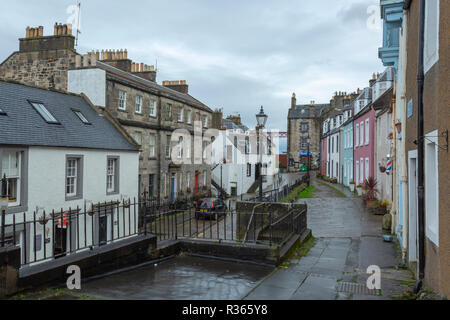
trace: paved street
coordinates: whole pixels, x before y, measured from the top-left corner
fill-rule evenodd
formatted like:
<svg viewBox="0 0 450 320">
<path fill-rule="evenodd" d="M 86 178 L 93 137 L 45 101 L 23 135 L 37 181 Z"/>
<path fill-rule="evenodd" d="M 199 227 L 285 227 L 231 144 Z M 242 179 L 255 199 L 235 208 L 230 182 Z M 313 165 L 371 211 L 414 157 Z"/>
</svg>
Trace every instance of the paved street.
<svg viewBox="0 0 450 320">
<path fill-rule="evenodd" d="M 261 285 L 249 292 L 244 299 L 251 300 L 277 299 L 282 300 L 290 299 L 294 300 L 375 299 L 389 299 L 402 295 L 403 291 L 409 289 L 408 285 L 413 281 L 412 274 L 408 271 L 396 268 L 401 262 L 398 256 L 395 243 L 387 243 L 382 241 L 382 217 L 371 215 L 364 210 L 362 200 L 354 196 L 339 185 L 329 185 L 324 182 L 313 179 L 313 184 L 317 190 L 313 198 L 299 200 L 308 204 L 308 224 L 315 238 L 313 246 L 307 254 L 300 259 L 290 261 L 288 268 L 281 268 L 271 276 L 263 281 Z M 378 265 L 381 269 L 381 291 L 367 289 L 366 282 L 369 275 L 365 272 L 370 265 Z"/>
</svg>

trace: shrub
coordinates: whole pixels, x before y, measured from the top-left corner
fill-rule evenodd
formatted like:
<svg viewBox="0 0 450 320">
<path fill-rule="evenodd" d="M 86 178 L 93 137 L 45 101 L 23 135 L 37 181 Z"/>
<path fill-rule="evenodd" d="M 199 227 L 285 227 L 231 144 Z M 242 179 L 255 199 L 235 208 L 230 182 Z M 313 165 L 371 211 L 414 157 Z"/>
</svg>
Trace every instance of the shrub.
<svg viewBox="0 0 450 320">
<path fill-rule="evenodd" d="M 363 188 L 366 191 L 365 196 L 366 200 L 375 200 L 377 195 L 378 191 L 376 187 L 378 183 L 376 179 L 373 177 L 369 177 L 364 181 Z"/>
<path fill-rule="evenodd" d="M 355 181 L 350 181 L 349 185 L 350 184 L 351 185 L 355 185 Z"/>
</svg>

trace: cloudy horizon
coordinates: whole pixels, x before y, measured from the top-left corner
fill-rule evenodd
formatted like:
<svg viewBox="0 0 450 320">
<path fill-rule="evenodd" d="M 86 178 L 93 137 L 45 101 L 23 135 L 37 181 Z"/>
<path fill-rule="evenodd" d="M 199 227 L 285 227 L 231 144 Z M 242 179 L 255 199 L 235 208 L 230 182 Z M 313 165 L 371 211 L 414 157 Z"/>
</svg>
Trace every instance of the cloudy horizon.
<svg viewBox="0 0 450 320">
<path fill-rule="evenodd" d="M 384 68 L 378 57 L 378 49 L 381 45 L 382 31 L 378 28 L 369 28 L 366 22 L 371 18 L 368 8 L 379 5 L 379 0 L 330 0 L 308 1 L 304 0 L 262 1 L 239 1 L 173 0 L 169 2 L 141 1 L 115 2 L 108 5 L 98 0 L 82 1 L 81 30 L 77 51 L 82 54 L 92 50 L 113 49 L 127 49 L 129 58 L 135 61 L 158 66 L 157 82 L 161 84 L 162 80 L 187 80 L 190 94 L 213 109 L 222 108 L 225 115 L 241 114 L 244 123 L 251 128 L 256 124 L 255 116 L 262 104 L 269 117 L 268 127 L 285 131 L 292 92 L 296 93 L 298 103 L 328 103 L 335 91 L 352 92 L 367 86 L 373 72 L 382 72 Z M 26 27 L 44 26 L 44 35 L 52 35 L 54 22 L 66 23 L 71 16 L 67 9 L 78 2 L 71 0 L 52 0 L 38 3 L 20 0 L 0 4 L 1 15 L 0 24 L 0 62 L 4 61 L 11 53 L 18 50 L 18 38 L 24 37 Z"/>
</svg>

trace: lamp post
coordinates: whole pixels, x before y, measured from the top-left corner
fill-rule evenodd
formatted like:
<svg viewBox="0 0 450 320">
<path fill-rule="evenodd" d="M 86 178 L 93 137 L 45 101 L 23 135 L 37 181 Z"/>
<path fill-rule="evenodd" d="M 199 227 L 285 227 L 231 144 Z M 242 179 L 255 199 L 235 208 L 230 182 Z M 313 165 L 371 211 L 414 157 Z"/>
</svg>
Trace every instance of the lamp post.
<svg viewBox="0 0 450 320">
<path fill-rule="evenodd" d="M 308 187 L 310 186 L 310 170 L 311 158 L 313 157 L 310 157 L 310 136 L 308 136 L 307 139 L 307 158 L 308 164 L 307 162 L 307 167 Z"/>
<path fill-rule="evenodd" d="M 1 247 L 5 247 L 5 219 L 6 211 L 8 207 L 7 183 L 6 175 L 4 175 L 1 181 L 1 196 L 0 200 L 1 218 Z"/>
<path fill-rule="evenodd" d="M 266 124 L 268 116 L 264 113 L 263 106 L 261 106 L 261 108 L 260 112 L 256 115 L 257 123 L 257 128 L 256 126 L 257 134 L 258 147 L 259 161 L 259 165 L 258 163 L 259 169 L 259 201 L 262 202 L 263 200 L 263 189 L 262 168 L 262 150 L 261 146 L 262 146 L 260 139 L 260 130 L 263 130 Z"/>
</svg>

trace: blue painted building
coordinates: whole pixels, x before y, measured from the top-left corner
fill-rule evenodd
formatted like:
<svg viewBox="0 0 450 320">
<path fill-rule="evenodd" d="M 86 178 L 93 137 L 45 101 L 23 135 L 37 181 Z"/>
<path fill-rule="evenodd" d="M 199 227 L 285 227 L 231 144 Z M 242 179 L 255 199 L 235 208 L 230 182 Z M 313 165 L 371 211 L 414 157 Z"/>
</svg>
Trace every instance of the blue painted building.
<svg viewBox="0 0 450 320">
<path fill-rule="evenodd" d="M 353 161 L 354 157 L 353 140 L 353 109 L 350 105 L 349 108 L 344 108 L 344 123 L 342 126 L 341 131 L 342 139 L 341 137 L 342 145 L 342 155 L 343 177 L 342 182 L 345 186 L 349 186 L 350 182 L 354 180 L 354 170 Z"/>
<path fill-rule="evenodd" d="M 403 10 L 404 0 L 380 0 L 381 10 L 381 18 L 383 21 L 383 46 L 379 50 L 379 57 L 382 61 L 384 66 L 393 66 L 397 72 L 398 67 L 399 51 L 399 34 L 403 19 Z"/>
</svg>

